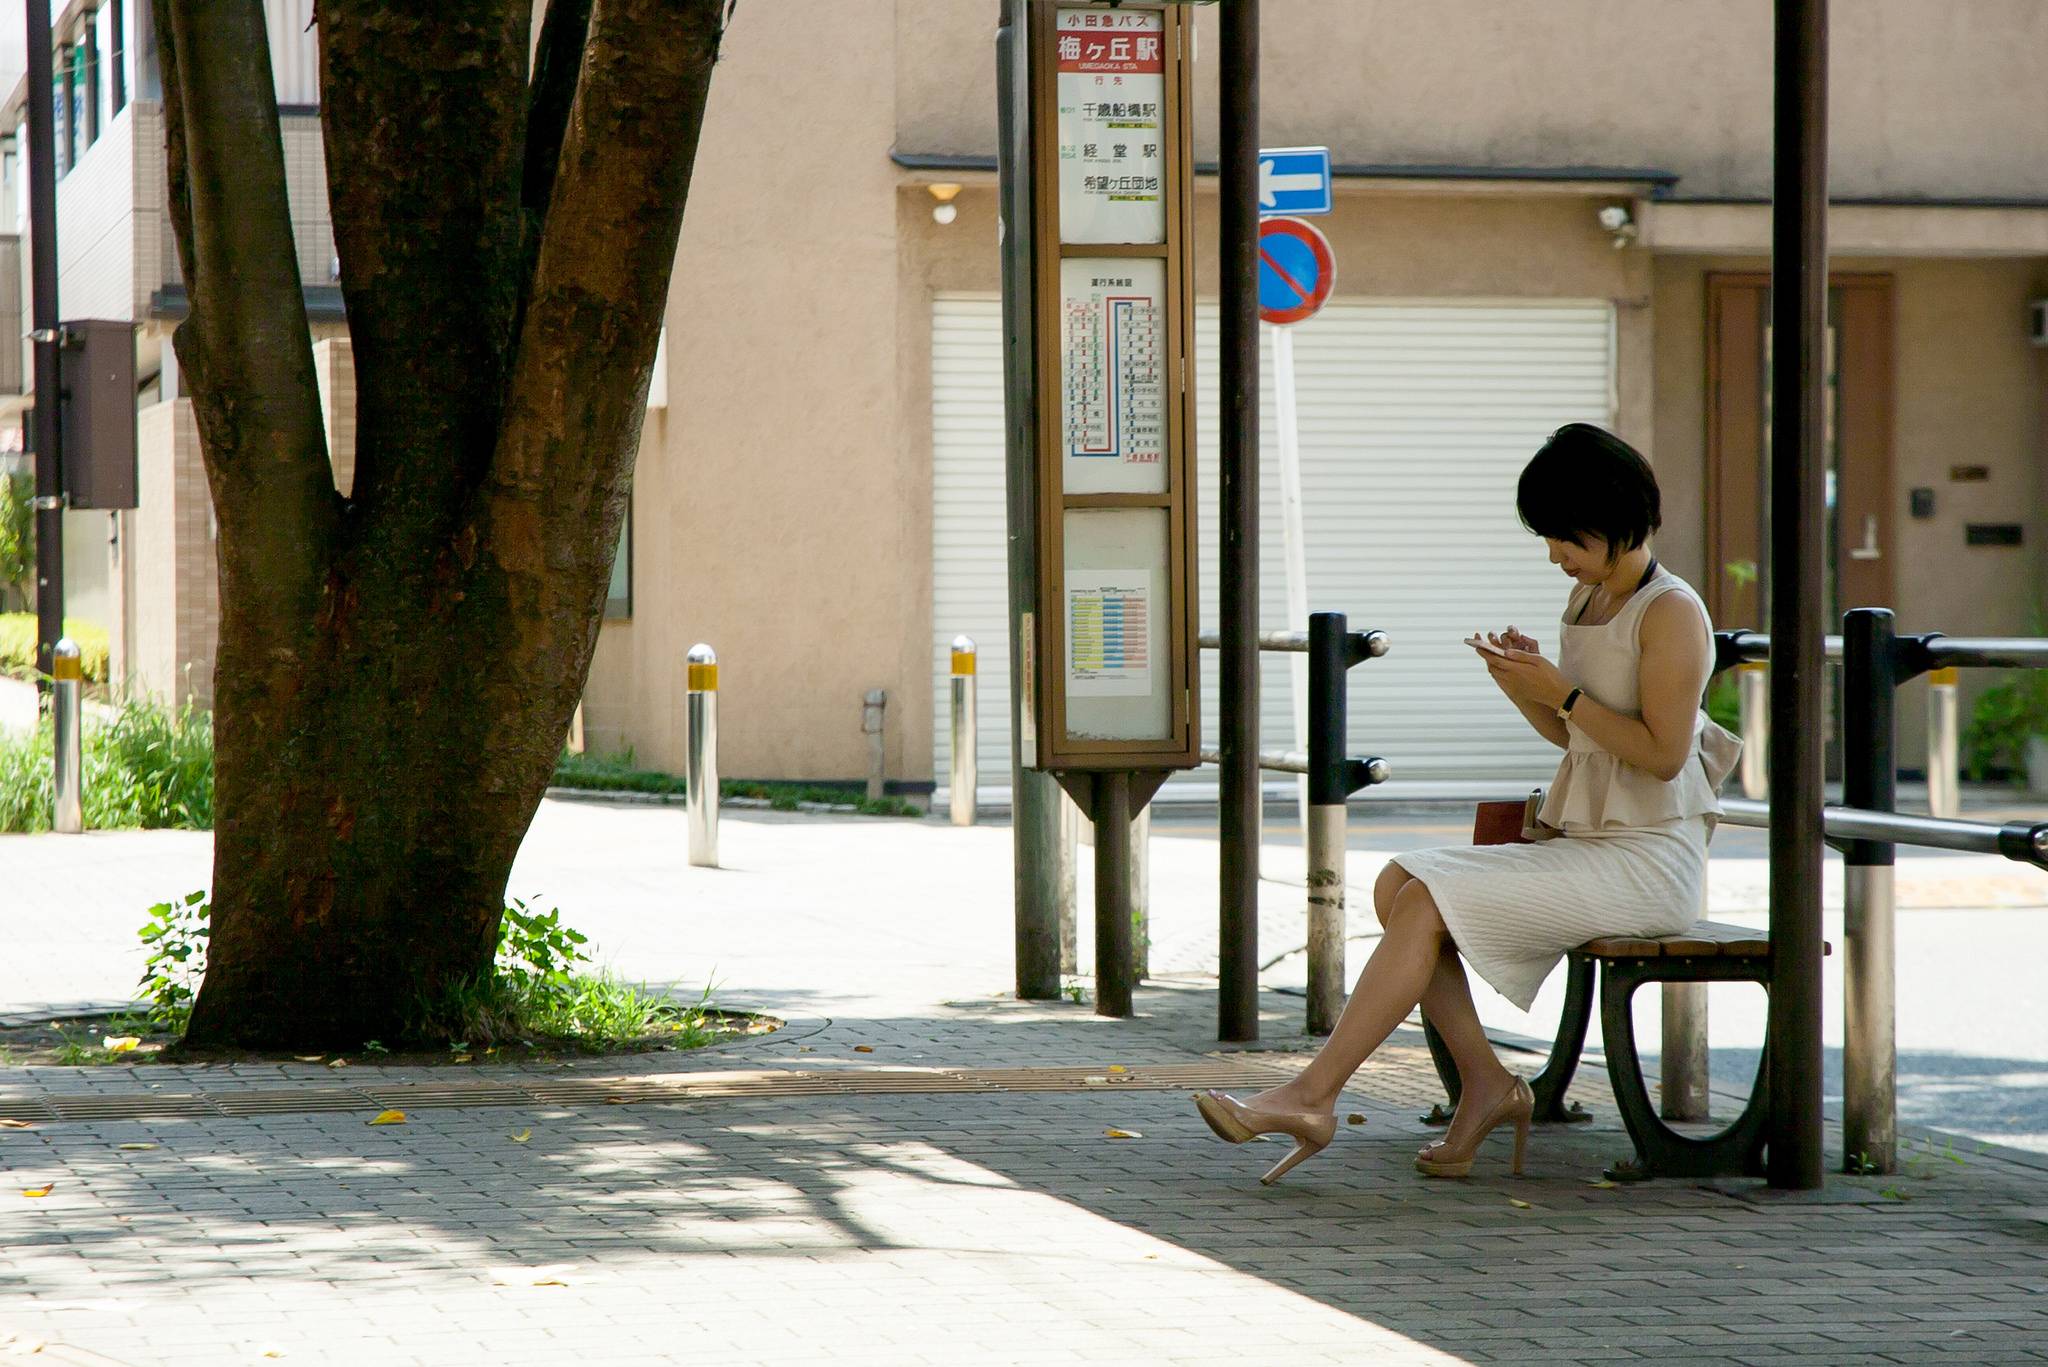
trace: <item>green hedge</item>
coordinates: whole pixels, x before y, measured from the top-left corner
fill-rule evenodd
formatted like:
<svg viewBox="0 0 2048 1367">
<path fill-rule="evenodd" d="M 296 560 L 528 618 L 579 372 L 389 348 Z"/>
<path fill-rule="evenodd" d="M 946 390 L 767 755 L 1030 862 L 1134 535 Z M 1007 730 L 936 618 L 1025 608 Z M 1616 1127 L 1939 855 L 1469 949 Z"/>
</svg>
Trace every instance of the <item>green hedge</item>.
<svg viewBox="0 0 2048 1367">
<path fill-rule="evenodd" d="M 0 673 L 32 678 L 36 671 L 37 619 L 31 612 L 0 613 Z M 104 683 L 107 678 L 109 654 L 109 635 L 107 629 L 95 623 L 79 619 L 66 619 L 65 632 L 80 648 L 83 673 L 89 681 Z"/>
</svg>

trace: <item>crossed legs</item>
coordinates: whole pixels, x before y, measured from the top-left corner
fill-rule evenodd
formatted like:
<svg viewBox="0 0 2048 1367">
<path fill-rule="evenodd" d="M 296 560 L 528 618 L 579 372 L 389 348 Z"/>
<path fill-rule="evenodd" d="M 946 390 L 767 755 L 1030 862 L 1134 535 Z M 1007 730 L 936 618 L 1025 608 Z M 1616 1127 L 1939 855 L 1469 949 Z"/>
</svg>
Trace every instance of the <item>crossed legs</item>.
<svg viewBox="0 0 2048 1367">
<path fill-rule="evenodd" d="M 1461 1079 L 1461 1105 L 1444 1142 L 1455 1147 L 1464 1142 L 1464 1128 L 1476 1125 L 1513 1086 L 1513 1075 L 1498 1061 L 1478 1019 L 1462 963 L 1427 886 L 1390 861 L 1374 886 L 1375 909 L 1386 932 L 1364 967 L 1334 1030 L 1314 1059 L 1293 1080 L 1251 1099 L 1252 1106 L 1275 1110 L 1333 1112 L 1341 1087 L 1419 1002 L 1453 1054 Z"/>
</svg>

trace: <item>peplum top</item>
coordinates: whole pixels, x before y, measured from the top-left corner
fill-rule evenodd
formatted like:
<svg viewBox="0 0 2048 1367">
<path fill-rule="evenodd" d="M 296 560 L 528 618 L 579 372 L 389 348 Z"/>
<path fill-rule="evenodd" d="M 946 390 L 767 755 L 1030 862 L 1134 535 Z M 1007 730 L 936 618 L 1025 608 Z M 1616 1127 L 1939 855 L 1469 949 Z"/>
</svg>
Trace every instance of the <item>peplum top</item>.
<svg viewBox="0 0 2048 1367">
<path fill-rule="evenodd" d="M 1569 743 L 1537 816 L 1541 826 L 1570 835 L 1591 835 L 1663 825 L 1697 816 L 1706 817 L 1710 830 L 1721 810 L 1717 791 L 1740 757 L 1741 740 L 1701 712 L 1695 716 L 1693 755 L 1676 778 L 1666 782 L 1604 750 L 1567 720 Z M 1630 718 L 1640 718 L 1640 624 L 1649 604 L 1668 593 L 1682 593 L 1697 606 L 1703 631 L 1710 621 L 1704 604 L 1690 586 L 1660 566 L 1610 620 L 1593 626 L 1574 622 L 1593 590 L 1581 587 L 1570 596 L 1563 616 L 1559 669 L 1568 680 L 1601 705 Z"/>
</svg>

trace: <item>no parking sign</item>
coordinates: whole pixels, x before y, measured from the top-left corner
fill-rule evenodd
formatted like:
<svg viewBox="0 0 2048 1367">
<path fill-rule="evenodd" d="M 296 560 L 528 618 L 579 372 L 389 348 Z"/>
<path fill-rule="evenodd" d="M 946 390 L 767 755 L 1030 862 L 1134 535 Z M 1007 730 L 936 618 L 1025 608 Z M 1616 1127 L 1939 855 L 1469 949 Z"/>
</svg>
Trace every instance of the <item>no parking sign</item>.
<svg viewBox="0 0 2048 1367">
<path fill-rule="evenodd" d="M 1335 275 L 1333 254 L 1325 236 L 1314 226 L 1298 218 L 1274 217 L 1261 221 L 1259 240 L 1259 289 L 1260 317 L 1267 323 L 1282 326 L 1301 322 L 1314 315 L 1331 295 Z"/>
</svg>

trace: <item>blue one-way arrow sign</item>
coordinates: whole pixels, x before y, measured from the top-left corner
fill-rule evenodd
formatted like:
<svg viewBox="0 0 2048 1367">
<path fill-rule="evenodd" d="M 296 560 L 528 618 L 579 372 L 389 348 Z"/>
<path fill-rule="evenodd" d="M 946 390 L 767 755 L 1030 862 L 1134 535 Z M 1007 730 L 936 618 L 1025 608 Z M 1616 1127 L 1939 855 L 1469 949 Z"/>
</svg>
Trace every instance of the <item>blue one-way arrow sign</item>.
<svg viewBox="0 0 2048 1367">
<path fill-rule="evenodd" d="M 1263 215 L 1323 215 L 1332 212 L 1332 184 L 1329 149 L 1325 147 L 1261 149 L 1259 156 L 1259 212 Z"/>
</svg>

